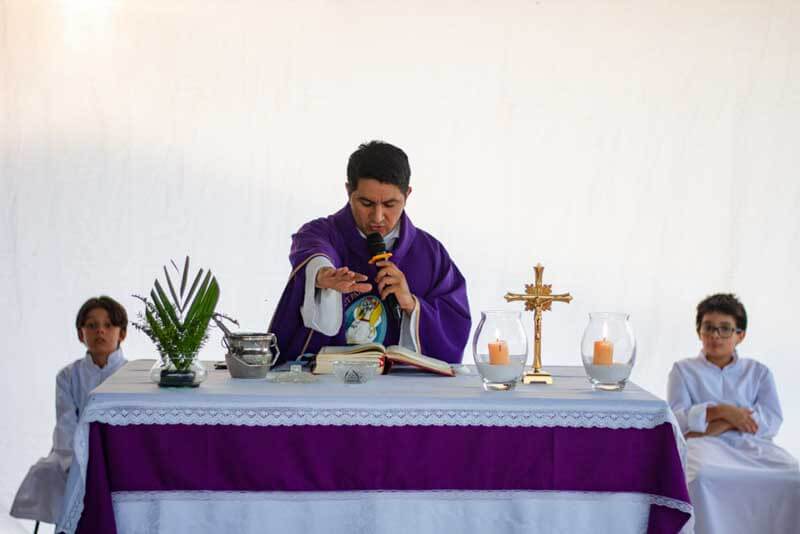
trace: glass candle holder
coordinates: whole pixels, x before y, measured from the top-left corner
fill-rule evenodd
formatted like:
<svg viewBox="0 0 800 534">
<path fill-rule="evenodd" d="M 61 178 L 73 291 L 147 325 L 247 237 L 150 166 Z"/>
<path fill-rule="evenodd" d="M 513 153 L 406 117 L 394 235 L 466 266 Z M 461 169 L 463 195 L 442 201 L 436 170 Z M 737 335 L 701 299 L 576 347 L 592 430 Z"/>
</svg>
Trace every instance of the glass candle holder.
<svg viewBox="0 0 800 534">
<path fill-rule="evenodd" d="M 581 344 L 582 361 L 589 380 L 595 390 L 618 391 L 624 388 L 635 363 L 636 353 L 636 345 L 633 330 L 629 321 L 629 315 L 625 313 L 603 312 L 594 312 L 589 314 L 589 322 L 585 330 Z"/>
<path fill-rule="evenodd" d="M 481 311 L 481 319 L 473 336 L 473 355 L 477 369 L 482 379 L 484 389 L 488 391 L 498 391 L 511 390 L 521 378 L 526 361 L 528 348 L 527 337 L 520 318 L 522 312 L 506 311 Z"/>
</svg>

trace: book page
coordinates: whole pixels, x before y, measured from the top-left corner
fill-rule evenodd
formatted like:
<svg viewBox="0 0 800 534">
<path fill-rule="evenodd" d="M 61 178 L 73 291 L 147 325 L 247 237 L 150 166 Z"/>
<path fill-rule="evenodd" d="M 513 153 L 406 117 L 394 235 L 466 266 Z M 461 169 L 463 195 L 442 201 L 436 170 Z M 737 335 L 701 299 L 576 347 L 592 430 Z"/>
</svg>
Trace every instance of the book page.
<svg viewBox="0 0 800 534">
<path fill-rule="evenodd" d="M 322 347 L 316 356 L 315 363 L 313 370 L 313 374 L 333 374 L 333 362 L 337 360 L 370 361 L 380 361 L 385 353 L 385 348 L 382 344 L 376 343 L 368 343 L 370 344 L 335 346 L 328 346 Z"/>
<path fill-rule="evenodd" d="M 386 349 L 381 343 L 369 343 L 367 344 L 336 346 L 326 346 L 321 348 L 318 353 L 318 357 L 325 355 L 335 355 L 369 353 L 376 353 L 381 355 L 385 353 Z"/>
<path fill-rule="evenodd" d="M 398 345 L 387 347 L 386 352 L 388 358 L 396 362 L 405 363 L 450 376 L 454 376 L 454 372 L 451 367 L 447 362 L 415 352 Z"/>
</svg>

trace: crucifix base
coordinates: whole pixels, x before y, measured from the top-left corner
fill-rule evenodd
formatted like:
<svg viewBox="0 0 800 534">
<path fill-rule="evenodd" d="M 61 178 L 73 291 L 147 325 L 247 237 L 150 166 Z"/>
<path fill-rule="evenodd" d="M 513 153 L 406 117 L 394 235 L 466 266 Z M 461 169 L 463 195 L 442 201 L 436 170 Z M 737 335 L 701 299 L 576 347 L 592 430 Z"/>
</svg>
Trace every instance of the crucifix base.
<svg viewBox="0 0 800 534">
<path fill-rule="evenodd" d="M 533 370 L 529 371 L 524 374 L 522 380 L 524 384 L 553 384 L 553 379 L 551 374 L 541 370 Z"/>
</svg>

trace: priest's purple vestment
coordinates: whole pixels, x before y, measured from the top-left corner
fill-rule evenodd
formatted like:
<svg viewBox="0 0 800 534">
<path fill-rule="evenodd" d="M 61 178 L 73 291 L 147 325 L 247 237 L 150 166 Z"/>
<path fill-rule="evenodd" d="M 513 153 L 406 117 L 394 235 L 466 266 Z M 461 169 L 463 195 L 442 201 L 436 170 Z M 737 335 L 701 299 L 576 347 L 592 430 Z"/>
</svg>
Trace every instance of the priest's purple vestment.
<svg viewBox="0 0 800 534">
<path fill-rule="evenodd" d="M 440 242 L 427 233 L 415 227 L 404 211 L 400 220 L 400 234 L 392 252 L 391 260 L 404 274 L 411 292 L 418 302 L 417 324 L 412 325 L 421 353 L 453 363 L 461 362 L 471 323 L 464 278 Z M 343 320 L 338 335 L 327 336 L 304 325 L 300 309 L 304 299 L 305 283 L 305 265 L 315 256 L 324 256 L 336 267 L 347 267 L 353 271 L 366 275 L 372 285 L 372 296 L 379 297 L 374 279 L 378 271 L 377 266 L 367 263 L 371 256 L 368 250 L 366 240 L 359 231 L 348 204 L 333 215 L 306 223 L 292 238 L 290 257 L 292 271 L 269 327 L 269 331 L 276 334 L 281 354 L 281 361 L 291 360 L 304 353 L 316 353 L 322 347 L 328 345 L 345 345 L 347 321 Z M 383 343 L 387 346 L 399 343 L 400 325 L 396 321 L 386 320 Z M 342 314 L 351 309 L 356 299 L 363 299 L 365 295 L 342 294 Z"/>
</svg>

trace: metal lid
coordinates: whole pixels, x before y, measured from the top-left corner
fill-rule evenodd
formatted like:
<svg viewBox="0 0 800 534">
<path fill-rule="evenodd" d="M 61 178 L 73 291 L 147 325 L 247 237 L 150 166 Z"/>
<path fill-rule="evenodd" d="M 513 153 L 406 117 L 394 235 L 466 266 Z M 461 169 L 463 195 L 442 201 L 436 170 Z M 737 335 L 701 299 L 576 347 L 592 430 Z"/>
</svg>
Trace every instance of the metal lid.
<svg viewBox="0 0 800 534">
<path fill-rule="evenodd" d="M 245 332 L 237 332 L 228 334 L 224 336 L 232 340 L 247 340 L 270 339 L 276 336 L 272 333 L 267 333 Z"/>
</svg>

